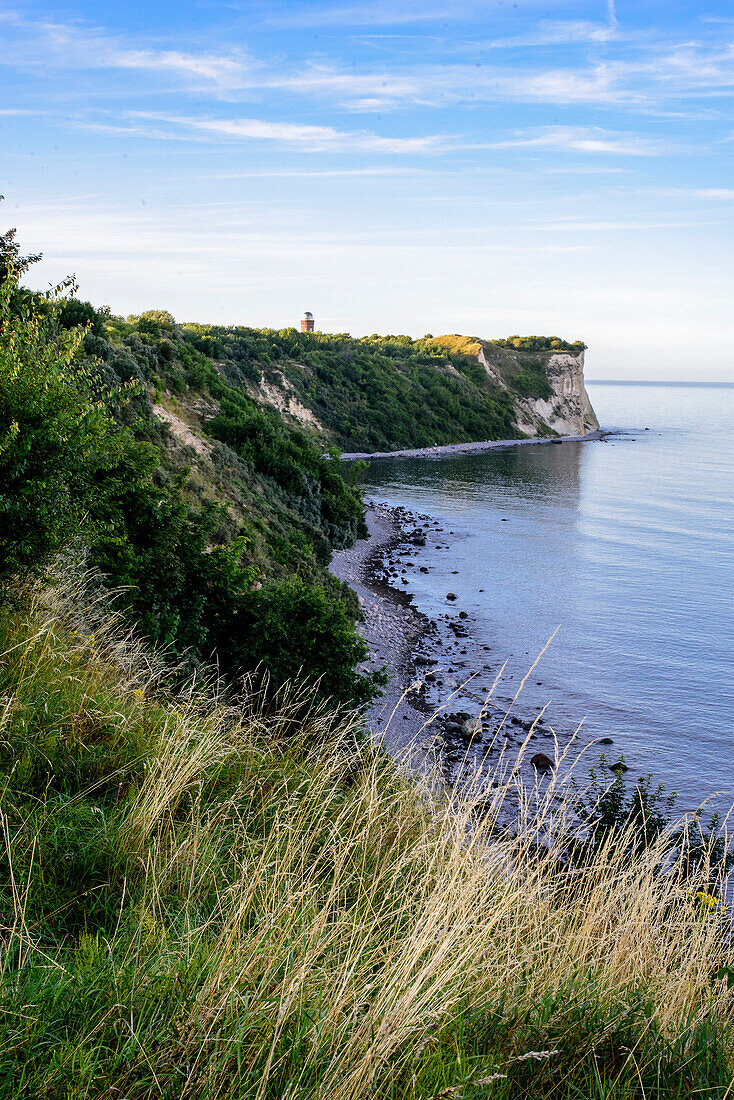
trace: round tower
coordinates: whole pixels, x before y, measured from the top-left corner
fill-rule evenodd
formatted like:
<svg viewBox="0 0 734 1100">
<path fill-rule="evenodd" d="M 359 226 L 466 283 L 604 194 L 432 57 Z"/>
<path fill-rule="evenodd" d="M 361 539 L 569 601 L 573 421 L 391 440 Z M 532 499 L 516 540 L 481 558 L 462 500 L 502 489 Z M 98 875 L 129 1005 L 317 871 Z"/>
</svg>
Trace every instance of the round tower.
<svg viewBox="0 0 734 1100">
<path fill-rule="evenodd" d="M 313 314 L 306 310 L 300 322 L 300 327 L 302 332 L 314 332 L 314 323 L 315 325 Z"/>
</svg>

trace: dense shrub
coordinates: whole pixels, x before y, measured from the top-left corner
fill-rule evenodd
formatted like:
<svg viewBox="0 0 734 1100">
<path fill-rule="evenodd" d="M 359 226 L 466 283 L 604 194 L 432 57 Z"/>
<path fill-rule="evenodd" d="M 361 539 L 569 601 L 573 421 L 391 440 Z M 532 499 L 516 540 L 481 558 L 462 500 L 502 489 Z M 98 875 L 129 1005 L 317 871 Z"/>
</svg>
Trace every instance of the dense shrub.
<svg viewBox="0 0 734 1100">
<path fill-rule="evenodd" d="M 371 450 L 426 446 L 472 439 L 510 438 L 516 435 L 512 400 L 509 392 L 490 380 L 471 352 L 456 348 L 448 350 L 432 338 L 413 342 L 408 336 L 374 336 L 356 339 L 344 334 L 302 333 L 289 329 L 277 331 L 186 324 L 183 332 L 194 348 L 221 361 L 224 376 L 241 389 L 259 382 L 263 372 L 271 386 L 288 386 L 313 412 L 342 450 Z"/>
<path fill-rule="evenodd" d="M 104 400 L 93 392 L 98 388 L 90 371 L 76 359 L 81 337 L 58 329 L 52 312 L 41 308 L 32 297 L 18 303 L 11 278 L 0 282 L 0 580 L 39 569 L 59 550 L 86 510 L 94 472 L 103 464 L 109 423 Z"/>
</svg>

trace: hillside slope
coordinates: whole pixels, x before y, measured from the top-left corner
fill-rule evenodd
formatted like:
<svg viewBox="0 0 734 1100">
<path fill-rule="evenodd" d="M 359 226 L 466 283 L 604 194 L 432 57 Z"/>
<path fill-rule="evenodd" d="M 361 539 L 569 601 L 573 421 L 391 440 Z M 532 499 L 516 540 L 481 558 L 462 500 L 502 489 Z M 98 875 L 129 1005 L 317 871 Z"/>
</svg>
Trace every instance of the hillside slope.
<svg viewBox="0 0 734 1100">
<path fill-rule="evenodd" d="M 212 359 L 228 381 L 284 414 L 341 451 L 379 451 L 472 441 L 558 435 L 579 435 L 598 426 L 583 383 L 584 344 L 570 344 L 557 338 L 525 337 L 493 342 L 455 335 L 412 340 L 406 336 L 373 336 L 355 339 L 347 335 L 186 325 L 182 329 L 195 348 Z"/>
<path fill-rule="evenodd" d="M 367 651 L 354 625 L 359 612 L 356 596 L 327 570 L 332 548 L 350 545 L 364 530 L 362 499 L 351 472 L 323 456 L 323 444 L 225 380 L 211 362 L 190 346 L 169 314 L 153 311 L 127 323 L 74 298 L 35 296 L 18 288 L 14 278 L 0 279 L 0 589 L 44 571 L 61 552 L 65 574 L 92 571 L 97 583 L 118 589 L 117 602 L 151 641 L 188 672 L 214 663 L 229 683 L 257 667 L 269 676 L 271 688 L 297 675 L 319 682 L 322 692 L 356 704 L 371 698 L 382 676 L 356 672 Z"/>
<path fill-rule="evenodd" d="M 433 802 L 369 741 L 354 742 L 352 716 L 305 704 L 312 696 L 291 690 L 266 710 L 248 691 L 232 703 L 200 690 L 179 691 L 100 601 L 78 588 L 37 591 L 30 601 L 0 603 L 0 771 L 3 797 L 0 893 L 0 1100 L 453 1100 L 642 1100 L 724 1099 L 729 1093 L 734 1050 L 731 927 L 719 903 L 724 867 L 700 833 L 656 833 L 653 813 L 623 821 L 633 803 L 611 790 L 621 827 L 596 816 L 590 846 L 562 848 L 566 784 L 550 779 L 512 840 L 495 827 L 504 787 Z"/>
<path fill-rule="evenodd" d="M 354 624 L 359 615 L 356 596 L 327 571 L 332 549 L 346 546 L 365 533 L 357 468 L 347 469 L 331 459 L 348 449 L 374 450 L 557 433 L 583 417 L 582 346 L 545 338 L 513 338 L 491 344 L 462 337 L 365 337 L 178 324 L 163 310 L 124 319 L 65 294 L 68 283 L 43 296 L 20 287 L 18 278 L 37 257 L 22 257 L 11 230 L 0 239 L 0 360 L 0 510 L 6 532 L 0 536 L 0 580 L 38 567 L 72 544 L 77 563 L 113 588 L 149 639 L 191 670 L 214 661 L 228 680 L 260 665 L 276 684 L 305 673 L 330 695 L 359 704 L 374 695 L 382 675 L 357 672 L 366 650 Z"/>
<path fill-rule="evenodd" d="M 512 395 L 515 411 L 515 427 L 524 435 L 531 437 L 549 435 L 581 435 L 599 428 L 599 423 L 585 388 L 584 375 L 585 346 L 580 342 L 570 345 L 555 338 L 531 337 L 512 337 L 501 341 L 471 340 L 470 345 L 491 381 L 507 388 Z M 447 346 L 455 337 L 438 337 L 438 342 Z"/>
</svg>

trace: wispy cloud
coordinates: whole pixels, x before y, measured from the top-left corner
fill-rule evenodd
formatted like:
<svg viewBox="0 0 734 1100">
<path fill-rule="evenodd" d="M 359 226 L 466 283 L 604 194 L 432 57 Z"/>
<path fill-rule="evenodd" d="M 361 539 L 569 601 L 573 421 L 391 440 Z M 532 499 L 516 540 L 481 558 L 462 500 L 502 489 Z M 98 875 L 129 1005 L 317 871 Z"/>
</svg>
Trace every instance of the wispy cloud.
<svg viewBox="0 0 734 1100">
<path fill-rule="evenodd" d="M 689 188 L 671 187 L 669 188 L 656 188 L 647 190 L 657 195 L 676 198 L 699 200 L 710 202 L 729 202 L 734 201 L 734 188 Z"/>
<path fill-rule="evenodd" d="M 131 69 L 178 77 L 229 90 L 241 88 L 252 82 L 253 61 L 241 50 L 195 52 L 170 49 L 137 48 L 101 29 L 78 24 L 26 19 L 17 12 L 5 12 L 3 18 L 16 32 L 11 48 L 6 48 L 0 55 L 0 64 L 36 70 L 80 70 Z"/>
<path fill-rule="evenodd" d="M 529 149 L 616 156 L 649 157 L 681 150 L 669 143 L 648 135 L 607 130 L 599 127 L 554 126 L 514 132 L 507 136 L 477 140 L 454 134 L 433 134 L 405 137 L 387 136 L 364 130 L 343 130 L 332 127 L 253 118 L 219 118 L 132 111 L 125 115 L 131 124 L 79 123 L 83 127 L 171 140 L 185 139 L 233 142 L 272 142 L 307 152 L 346 152 L 412 155 L 434 154 L 452 151 Z M 370 166 L 365 172 L 373 175 L 377 169 Z"/>
<path fill-rule="evenodd" d="M 521 102 L 546 102 L 560 104 L 627 104 L 647 102 L 645 95 L 622 86 L 620 67 L 615 62 L 601 62 L 585 67 L 522 69 L 510 66 L 467 64 L 449 64 L 416 66 L 391 71 L 382 69 L 367 71 L 343 68 L 332 62 L 314 61 L 295 69 L 280 70 L 265 66 L 246 77 L 242 74 L 239 86 L 252 92 L 286 91 L 334 103 L 348 110 L 371 112 L 419 106 L 436 107 L 506 100 Z"/>
<path fill-rule="evenodd" d="M 204 174 L 196 177 L 202 179 L 237 180 L 269 178 L 286 179 L 317 179 L 363 177 L 396 177 L 425 175 L 424 169 L 411 166 L 393 165 L 367 166 L 357 168 L 305 170 L 257 170 L 237 172 Z"/>
<path fill-rule="evenodd" d="M 533 131 L 521 132 L 510 138 L 492 143 L 489 147 L 500 149 L 529 148 L 576 152 L 588 154 L 607 154 L 627 156 L 654 156 L 673 151 L 673 146 L 657 138 L 642 134 L 612 131 L 597 127 L 552 126 Z"/>
<path fill-rule="evenodd" d="M 249 118 L 203 118 L 195 116 L 160 115 L 148 112 L 129 112 L 129 118 L 156 124 L 160 133 L 160 123 L 173 128 L 168 135 L 174 137 L 188 134 L 203 135 L 215 140 L 274 142 L 313 152 L 329 151 L 410 154 L 436 153 L 456 145 L 448 135 L 429 135 L 417 137 L 389 137 L 366 131 L 344 131 L 333 127 Z"/>
<path fill-rule="evenodd" d="M 329 100 L 352 110 L 374 111 L 415 106 L 444 106 L 497 101 L 532 102 L 573 105 L 625 106 L 648 111 L 663 110 L 667 105 L 685 99 L 729 95 L 734 91 L 734 48 L 712 50 L 693 44 L 659 52 L 647 52 L 633 60 L 605 59 L 560 66 L 530 64 L 525 58 L 520 64 L 452 63 L 414 65 L 372 70 L 346 69 L 331 61 L 310 62 L 292 72 L 263 67 L 242 82 L 252 90 L 279 89 Z M 527 45 L 527 39 L 514 39 L 513 43 Z M 477 49 L 486 50 L 486 42 Z M 603 33 L 614 34 L 607 28 Z"/>
<path fill-rule="evenodd" d="M 414 103 L 429 102 L 421 75 L 408 73 L 400 74 L 382 70 L 366 72 L 349 71 L 324 62 L 312 62 L 294 72 L 269 72 L 259 77 L 256 85 L 261 88 L 286 90 L 308 95 L 335 97 L 350 107 L 358 103 L 374 105 L 376 109 L 395 103 L 406 102 Z"/>
<path fill-rule="evenodd" d="M 389 65 L 375 68 L 323 56 L 294 63 L 283 58 L 254 57 L 240 48 L 202 49 L 154 48 L 88 25 L 26 19 L 18 13 L 4 13 L 14 37 L 0 57 L 0 63 L 46 72 L 98 70 L 147 72 L 151 76 L 150 90 L 159 90 L 160 85 L 212 93 L 221 98 L 264 97 L 280 91 L 317 99 L 352 111 L 371 112 L 417 107 L 440 107 L 506 100 L 571 105 L 627 106 L 636 110 L 659 110 L 680 99 L 718 97 L 734 93 L 734 46 L 725 42 L 661 42 L 646 36 L 634 38 L 620 28 L 613 2 L 608 5 L 606 22 L 542 20 L 519 34 L 496 38 L 476 38 L 454 45 L 452 60 L 419 64 L 402 54 Z M 438 18 L 444 7 L 428 9 L 416 4 L 385 3 L 308 10 L 309 19 L 364 20 Z M 594 46 L 565 64 L 547 63 L 547 52 L 496 64 L 471 59 L 501 56 L 499 48 L 560 45 Z M 466 4 L 465 14 L 476 13 L 482 5 Z M 300 18 L 304 11 L 288 11 L 287 18 Z M 597 47 L 603 47 L 605 56 L 599 59 Z"/>
<path fill-rule="evenodd" d="M 169 50 L 119 50 L 108 53 L 105 63 L 110 66 L 126 69 L 135 69 L 193 77 L 230 90 L 242 87 L 249 82 L 248 68 L 243 58 L 236 56 L 224 56 L 211 53 L 195 54 Z"/>
<path fill-rule="evenodd" d="M 481 0 L 471 2 L 456 0 L 446 3 L 431 3 L 424 0 L 370 0 L 366 3 L 358 3 L 319 8 L 309 1 L 305 4 L 297 5 L 291 11 L 271 13 L 262 21 L 285 28 L 344 26 L 357 27 L 386 26 L 437 23 L 447 20 L 455 21 L 470 18 L 481 11 Z"/>
<path fill-rule="evenodd" d="M 595 44 L 610 42 L 621 38 L 617 23 L 595 22 L 580 20 L 551 20 L 542 22 L 523 33 L 488 39 L 479 44 L 481 49 L 497 50 L 505 48 L 527 48 L 590 43 Z"/>
</svg>

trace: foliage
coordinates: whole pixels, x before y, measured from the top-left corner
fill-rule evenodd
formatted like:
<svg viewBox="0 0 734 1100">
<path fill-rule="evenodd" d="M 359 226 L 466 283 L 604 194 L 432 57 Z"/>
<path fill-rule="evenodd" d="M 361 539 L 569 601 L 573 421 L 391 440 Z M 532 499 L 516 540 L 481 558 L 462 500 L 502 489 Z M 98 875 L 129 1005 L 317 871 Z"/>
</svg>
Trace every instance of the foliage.
<svg viewBox="0 0 734 1100">
<path fill-rule="evenodd" d="M 215 359 L 225 377 L 241 389 L 252 391 L 263 381 L 283 393 L 285 400 L 291 393 L 314 414 L 341 450 L 365 452 L 517 436 L 513 396 L 547 398 L 551 393 L 546 373 L 549 353 L 564 349 L 576 354 L 585 347 L 580 341 L 572 345 L 555 337 L 514 337 L 489 343 L 458 335 L 412 339 L 406 336 L 373 336 L 357 339 L 344 334 L 301 333 L 292 328 L 278 331 L 193 324 L 184 326 L 184 337 L 202 354 Z M 492 365 L 492 375 L 476 358 L 482 349 Z"/>
<path fill-rule="evenodd" d="M 589 785 L 580 793 L 576 780 L 571 781 L 578 794 L 574 807 L 581 823 L 587 830 L 587 839 L 576 847 L 576 858 L 585 858 L 605 845 L 611 833 L 624 834 L 626 846 L 631 853 L 639 852 L 655 843 L 669 827 L 670 816 L 676 799 L 675 793 L 666 796 L 662 784 L 653 787 L 652 776 L 640 777 L 630 792 L 625 776 L 624 757 L 610 765 L 603 753 L 596 768 L 591 768 Z"/>
<path fill-rule="evenodd" d="M 92 479 L 102 459 L 109 426 L 104 399 L 92 397 L 93 380 L 89 371 L 76 361 L 80 337 L 56 330 L 52 313 L 38 310 L 33 298 L 18 300 L 13 279 L 0 280 L 0 581 L 41 568 L 59 550 L 81 518 L 87 506 Z"/>
<path fill-rule="evenodd" d="M 221 379 L 208 359 L 188 345 L 170 313 L 151 310 L 126 323 L 74 297 L 16 296 L 16 267 L 0 287 L 0 580 L 44 568 L 74 533 L 86 547 L 87 559 L 109 586 L 121 589 L 119 600 L 149 639 L 188 669 L 216 660 L 222 674 L 234 679 L 257 666 L 267 672 L 274 688 L 298 670 L 323 690 L 353 702 L 364 702 L 377 692 L 382 676 L 354 672 L 367 650 L 353 623 L 357 613 L 355 597 L 326 571 L 333 546 L 349 545 L 364 529 L 360 491 L 342 477 L 339 462 L 327 459 L 311 438 Z M 153 412 L 145 383 L 159 393 L 200 393 L 221 408 L 211 423 L 211 434 L 218 437 L 209 463 L 182 451 Z M 7 235 L 8 251 L 19 252 L 12 235 Z"/>
<path fill-rule="evenodd" d="M 430 337 L 418 342 L 402 335 L 367 338 L 178 324 L 167 310 L 149 310 L 124 320 L 71 295 L 46 297 L 18 291 L 18 277 L 36 257 L 22 257 L 12 230 L 2 238 L 7 302 L 0 461 L 5 483 L 0 508 L 11 523 L 0 547 L 4 576 L 43 565 L 76 528 L 87 548 L 87 561 L 99 570 L 151 641 L 191 668 L 214 659 L 229 678 L 260 665 L 276 685 L 300 670 L 324 690 L 355 703 L 375 694 L 381 677 L 353 671 L 366 652 L 353 624 L 359 613 L 354 595 L 327 573 L 331 552 L 366 534 L 356 466 L 345 475 L 334 446 L 326 456 L 324 442 L 258 398 L 263 381 L 314 410 L 332 441 L 367 449 L 513 436 L 514 407 L 510 391 L 491 380 L 476 358 L 478 343 L 456 337 L 451 348 Z M 508 384 L 517 391 L 538 394 L 546 383 L 542 359 L 512 354 Z M 153 402 L 162 403 L 195 447 L 184 446 L 153 411 Z"/>
<path fill-rule="evenodd" d="M 649 851 L 618 851 L 612 841 L 590 859 L 574 892 L 564 888 L 572 873 L 539 841 L 558 812 L 557 791 L 547 791 L 552 814 L 525 821 L 513 844 L 498 829 L 500 791 L 484 831 L 477 831 L 475 806 L 458 795 L 439 803 L 407 781 L 369 739 L 355 740 L 353 715 L 304 706 L 304 695 L 283 693 L 267 706 L 245 689 L 238 700 L 191 687 L 178 691 L 120 621 L 80 589 L 38 592 L 32 604 L 0 608 L 0 761 L 3 807 L 0 841 L 0 1100 L 95 1097 L 332 1100 L 506 1100 L 523 1095 L 552 1100 L 677 1100 L 727 1096 L 734 1052 L 731 946 L 726 927 L 699 898 L 702 882 L 658 875 Z"/>
<path fill-rule="evenodd" d="M 196 349 L 218 361 L 227 380 L 242 388 L 255 387 L 263 378 L 268 384 L 292 393 L 310 409 L 342 450 L 377 450 L 426 446 L 472 439 L 510 438 L 516 435 L 512 397 L 478 366 L 475 355 L 460 350 L 450 354 L 433 338 L 415 341 L 406 336 L 373 336 L 357 339 L 343 334 L 301 333 L 292 328 L 278 331 L 187 324 L 183 331 Z"/>
<path fill-rule="evenodd" d="M 234 605 L 226 608 L 216 624 L 222 636 L 215 651 L 228 654 L 228 671 L 261 665 L 279 685 L 290 679 L 302 679 L 305 671 L 310 677 L 318 677 L 322 691 L 335 698 L 360 703 L 369 701 L 386 679 L 385 673 L 357 674 L 354 668 L 369 655 L 365 642 L 355 631 L 337 590 L 308 584 L 295 577 L 249 593 Z M 223 644 L 227 636 L 231 636 L 232 628 L 236 629 L 237 649 Z"/>
<path fill-rule="evenodd" d="M 121 437 L 116 463 L 110 463 L 98 478 L 90 512 L 94 532 L 88 560 L 112 584 L 122 587 L 118 604 L 129 607 L 139 628 L 152 640 L 188 667 L 216 660 L 221 674 L 231 681 L 257 666 L 268 673 L 275 686 L 297 674 L 319 683 L 321 691 L 358 704 L 370 699 L 384 679 L 380 674 L 357 674 L 354 667 L 368 655 L 365 644 L 355 630 L 350 606 L 336 581 L 322 573 L 319 584 L 297 578 L 260 584 L 260 562 L 247 562 L 247 537 L 240 533 L 217 544 L 228 524 L 225 507 L 208 501 L 196 510 L 186 502 L 183 472 L 164 485 L 158 475 L 160 452 L 150 444 Z"/>
<path fill-rule="evenodd" d="M 530 351 L 559 351 L 577 353 L 586 349 L 587 345 L 582 341 L 569 342 L 557 337 L 531 336 L 522 337 L 515 335 L 510 337 L 493 341 L 497 345 L 501 347 L 510 347 Z"/>
<path fill-rule="evenodd" d="M 576 794 L 574 810 L 585 831 L 584 835 L 576 838 L 571 848 L 572 859 L 578 865 L 592 859 L 612 841 L 616 847 L 632 858 L 654 847 L 658 852 L 661 868 L 664 872 L 675 855 L 684 876 L 709 876 L 713 867 L 718 875 L 722 868 L 727 874 L 734 864 L 734 854 L 728 848 L 720 828 L 720 816 L 714 812 L 706 823 L 702 806 L 683 824 L 675 829 L 670 824 L 677 796 L 675 792 L 666 795 L 664 784 L 655 784 L 652 775 L 640 777 L 630 789 L 625 777 L 624 756 L 611 765 L 602 753 L 597 768 L 591 768 L 589 785 L 581 792 L 576 781 L 572 779 L 572 786 Z"/>
<path fill-rule="evenodd" d="M 33 254 L 21 255 L 20 245 L 16 238 L 17 229 L 12 228 L 0 235 L 0 283 L 11 283 L 16 289 L 19 281 L 26 272 L 28 268 L 41 259 L 41 254 Z M 0 195 L 0 201 L 4 198 Z"/>
<path fill-rule="evenodd" d="M 522 397 L 546 399 L 550 397 L 551 391 L 547 376 L 544 362 L 536 356 L 530 357 L 524 358 L 519 370 L 513 372 L 510 381 L 513 389 Z"/>
</svg>

